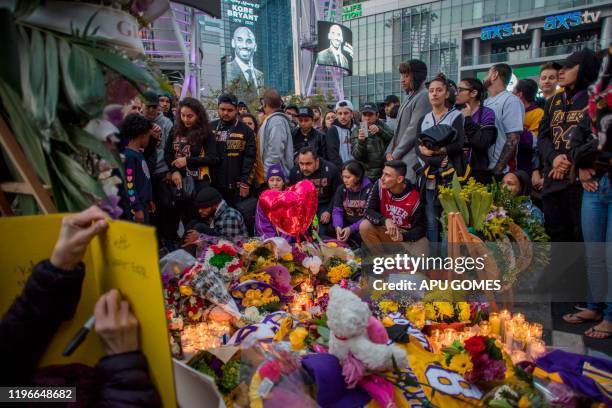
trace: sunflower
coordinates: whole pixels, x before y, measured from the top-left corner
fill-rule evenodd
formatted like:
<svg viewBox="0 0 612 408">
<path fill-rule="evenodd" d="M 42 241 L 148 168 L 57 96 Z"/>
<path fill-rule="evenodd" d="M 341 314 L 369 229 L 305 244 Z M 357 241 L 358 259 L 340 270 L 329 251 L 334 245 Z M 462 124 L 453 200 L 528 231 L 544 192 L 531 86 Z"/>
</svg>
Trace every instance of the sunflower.
<svg viewBox="0 0 612 408">
<path fill-rule="evenodd" d="M 465 353 L 461 353 L 453 356 L 448 367 L 452 370 L 457 372 L 462 375 L 469 371 L 473 369 L 473 365 L 471 359 L 469 355 Z"/>
</svg>

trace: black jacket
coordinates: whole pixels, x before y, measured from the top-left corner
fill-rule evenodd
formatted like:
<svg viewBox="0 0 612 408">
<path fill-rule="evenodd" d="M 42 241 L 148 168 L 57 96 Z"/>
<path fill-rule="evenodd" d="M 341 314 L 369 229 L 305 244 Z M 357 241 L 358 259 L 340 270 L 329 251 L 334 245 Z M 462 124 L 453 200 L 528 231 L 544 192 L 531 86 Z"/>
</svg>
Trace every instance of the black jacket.
<svg viewBox="0 0 612 408">
<path fill-rule="evenodd" d="M 332 213 L 333 199 L 334 195 L 341 183 L 340 174 L 338 168 L 333 164 L 323 159 L 320 159 L 319 169 L 309 176 L 305 176 L 300 170 L 298 165 L 291 170 L 289 178 L 289 185 L 293 185 L 305 179 L 310 180 L 316 187 L 318 195 L 318 213 L 325 211 Z"/>
<path fill-rule="evenodd" d="M 423 203 L 420 201 L 410 220 L 411 229 L 403 232 L 403 242 L 414 242 L 419 240 L 426 235 L 426 216 Z M 381 214 L 380 180 L 378 180 L 372 188 L 367 205 L 365 218 L 374 225 L 379 226 L 384 226 L 386 221 L 385 217 Z M 398 195 L 391 193 L 391 197 L 399 198 L 405 195 L 417 187 L 408 181 L 406 181 L 404 190 Z"/>
<path fill-rule="evenodd" d="M 168 138 L 165 148 L 164 158 L 167 163 L 171 173 L 178 170 L 184 176 L 189 172 L 197 181 L 206 181 L 210 182 L 212 169 L 219 164 L 220 159 L 217 153 L 216 142 L 213 135 L 209 134 L 200 138 L 203 142 L 192 144 L 189 143 L 188 135 L 178 135 L 173 132 L 172 136 Z M 181 157 L 187 157 L 187 167 L 180 170 L 171 165 L 174 160 Z M 202 129 L 195 129 L 194 131 L 203 133 Z"/>
<path fill-rule="evenodd" d="M 223 189 L 234 189 L 238 188 L 238 182 L 247 183 L 255 162 L 257 155 L 255 137 L 253 131 L 241 121 L 237 120 L 235 123 L 228 125 L 219 120 L 215 120 L 211 125 L 216 142 L 216 150 L 221 162 L 212 170 L 213 185 Z"/>
<path fill-rule="evenodd" d="M 0 386 L 13 386 L 42 385 L 34 380 L 37 366 L 51 340 L 62 322 L 69 320 L 73 317 L 80 299 L 85 270 L 83 264 L 79 265 L 76 270 L 68 272 L 55 267 L 48 260 L 36 264 L 21 293 L 15 300 L 0 322 L 0 352 L 3 356 L 2 370 L 0 370 Z M 119 354 L 105 357 L 100 360 L 91 376 L 95 383 L 93 391 L 98 406 L 118 407 L 131 406 L 161 406 L 160 398 L 149 377 L 147 361 L 141 352 Z"/>
<path fill-rule="evenodd" d="M 465 140 L 465 147 L 470 149 L 469 163 L 473 171 L 488 171 L 489 163 L 488 151 L 490 147 L 495 144 L 497 136 L 497 129 L 495 125 L 495 120 L 494 113 L 488 108 L 482 106 L 474 115 L 466 117 L 464 122 Z"/>
<path fill-rule="evenodd" d="M 588 100 L 588 92 L 584 89 L 570 96 L 565 92 L 554 95 L 547 101 L 544 114 L 539 128 L 538 143 L 538 148 L 542 164 L 544 181 L 543 194 L 561 191 L 573 184 L 576 180 L 570 180 L 572 171 L 562 180 L 553 180 L 548 175 L 552 169 L 553 160 L 560 154 L 566 154 L 570 160 L 570 139 L 573 131 L 587 114 Z"/>
<path fill-rule="evenodd" d="M 325 135 L 313 127 L 310 132 L 305 137 L 298 126 L 292 132 L 292 137 L 294 153 L 294 161 L 296 160 L 300 149 L 306 146 L 310 146 L 317 154 L 321 158 L 326 158 L 326 153 Z"/>
<path fill-rule="evenodd" d="M 596 179 L 606 174 L 610 177 L 612 170 L 612 152 L 606 151 L 606 149 L 598 150 L 599 140 L 594 134 L 592 129 L 593 123 L 589 115 L 585 115 L 582 121 L 574 130 L 571 136 L 571 144 L 570 159 L 578 169 L 590 168 L 594 168 L 596 172 Z M 608 139 L 611 135 L 612 127 L 606 131 Z"/>
</svg>

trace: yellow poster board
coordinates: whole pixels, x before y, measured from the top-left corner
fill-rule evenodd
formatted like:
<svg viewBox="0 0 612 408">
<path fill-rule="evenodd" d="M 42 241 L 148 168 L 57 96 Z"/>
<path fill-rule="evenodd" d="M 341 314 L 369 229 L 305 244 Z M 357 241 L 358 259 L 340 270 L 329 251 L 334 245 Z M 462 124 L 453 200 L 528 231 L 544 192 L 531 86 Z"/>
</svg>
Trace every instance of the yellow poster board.
<svg viewBox="0 0 612 408">
<path fill-rule="evenodd" d="M 70 357 L 63 357 L 62 352 L 69 342 L 93 313 L 95 303 L 102 294 L 115 287 L 129 301 L 132 311 L 139 320 L 141 349 L 147 358 L 152 379 L 162 398 L 164 407 L 176 407 L 176 402 L 171 352 L 169 344 L 161 278 L 158 261 L 155 233 L 153 228 L 120 221 L 110 221 L 108 231 L 91 242 L 84 259 L 86 269 L 80 301 L 74 319 L 60 326 L 59 330 L 47 349 L 40 366 L 78 362 L 92 366 L 104 355 L 99 338 L 92 332 Z M 63 215 L 46 215 L 48 216 L 0 217 L 0 300 L 0 314 L 4 314 L 21 291 L 35 264 L 50 257 L 59 233 Z"/>
</svg>

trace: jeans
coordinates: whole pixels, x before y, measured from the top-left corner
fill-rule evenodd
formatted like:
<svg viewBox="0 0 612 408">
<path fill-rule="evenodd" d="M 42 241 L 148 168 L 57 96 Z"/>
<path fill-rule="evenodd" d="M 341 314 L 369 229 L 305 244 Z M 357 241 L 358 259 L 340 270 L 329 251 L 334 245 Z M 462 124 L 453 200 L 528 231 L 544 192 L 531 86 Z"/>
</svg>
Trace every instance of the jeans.
<svg viewBox="0 0 612 408">
<path fill-rule="evenodd" d="M 583 191 L 582 204 L 582 227 L 586 250 L 588 283 L 592 302 L 587 305 L 590 310 L 603 313 L 605 320 L 612 322 L 612 302 L 600 302 L 604 300 L 609 300 L 612 295 L 612 244 L 607 244 L 612 241 L 612 188 L 608 176 L 604 175 L 599 181 L 598 190 L 594 192 Z"/>
<path fill-rule="evenodd" d="M 437 197 L 436 190 L 426 189 L 426 198 L 425 196 L 427 226 L 426 235 L 429 242 L 434 243 L 440 241 L 440 224 L 439 219 L 441 215 L 441 205 Z"/>
</svg>

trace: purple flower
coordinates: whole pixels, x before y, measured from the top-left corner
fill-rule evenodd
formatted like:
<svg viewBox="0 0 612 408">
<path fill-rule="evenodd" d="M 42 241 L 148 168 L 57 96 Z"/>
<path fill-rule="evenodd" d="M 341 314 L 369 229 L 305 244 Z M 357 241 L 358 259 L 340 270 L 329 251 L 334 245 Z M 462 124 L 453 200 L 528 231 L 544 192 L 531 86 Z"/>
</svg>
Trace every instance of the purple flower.
<svg viewBox="0 0 612 408">
<path fill-rule="evenodd" d="M 119 196 L 115 195 L 109 195 L 100 202 L 100 208 L 108 214 L 113 219 L 118 219 L 123 213 L 123 209 L 118 205 L 120 200 Z"/>
</svg>

